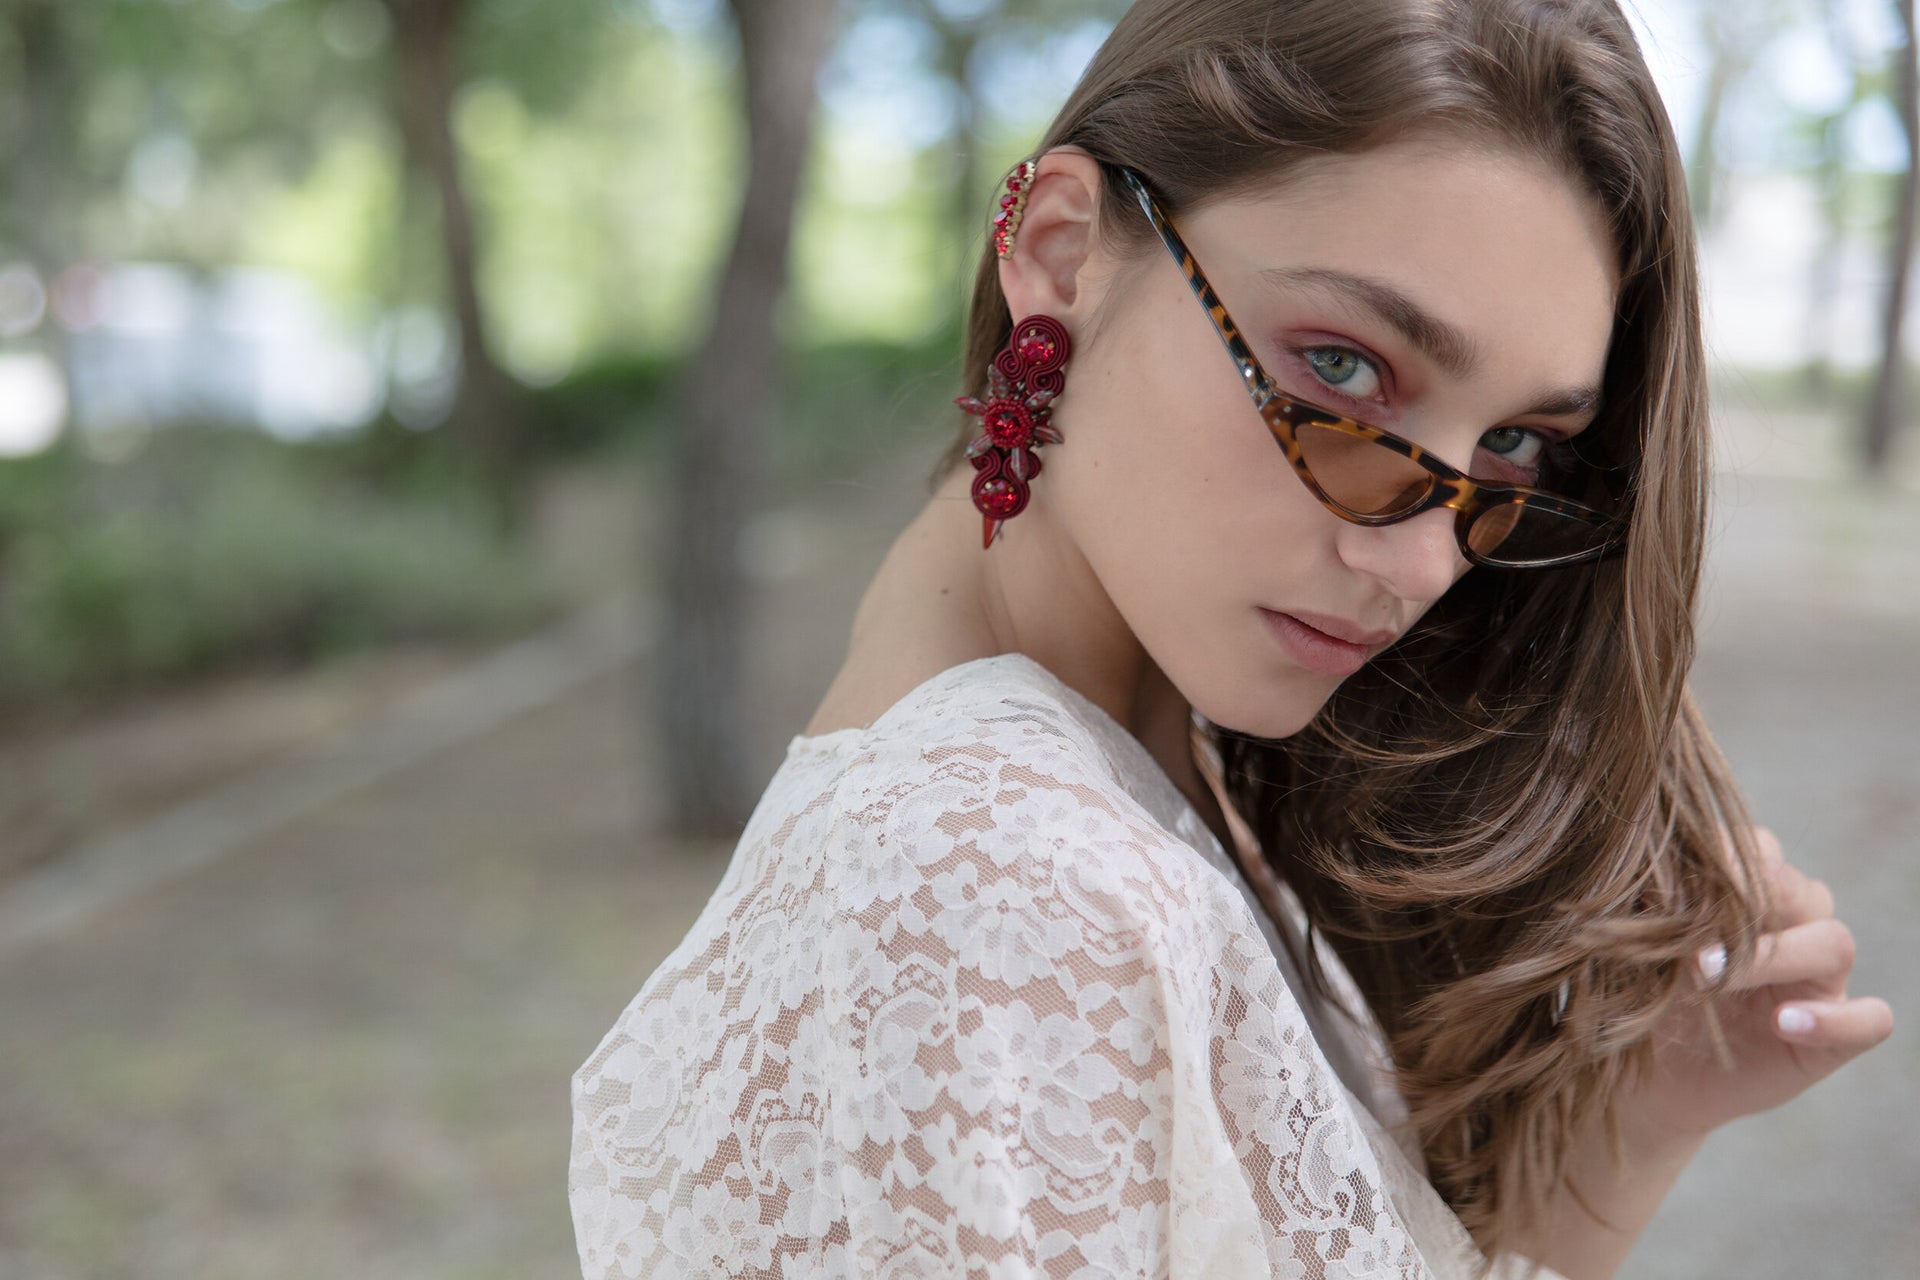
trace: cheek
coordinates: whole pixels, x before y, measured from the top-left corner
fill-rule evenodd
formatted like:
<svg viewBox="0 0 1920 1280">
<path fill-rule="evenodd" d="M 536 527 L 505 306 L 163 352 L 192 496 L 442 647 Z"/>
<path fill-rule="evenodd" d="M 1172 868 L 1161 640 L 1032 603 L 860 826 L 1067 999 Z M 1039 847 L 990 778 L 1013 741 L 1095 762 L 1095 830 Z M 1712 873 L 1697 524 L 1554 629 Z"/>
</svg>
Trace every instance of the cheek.
<svg viewBox="0 0 1920 1280">
<path fill-rule="evenodd" d="M 1123 339 L 1104 344 L 1072 372 L 1055 421 L 1065 439 L 1040 484 L 1058 480 L 1053 496 L 1075 543 L 1126 623 L 1164 668 L 1178 666 L 1183 656 L 1239 667 L 1260 655 L 1242 653 L 1253 607 L 1299 591 L 1325 538 L 1318 505 L 1295 475 L 1240 383 L 1232 363 L 1195 309 L 1193 326 L 1165 323 L 1179 338 Z"/>
<path fill-rule="evenodd" d="M 1204 716 L 1225 726 L 1267 738 L 1296 733 L 1318 710 L 1335 685 L 1280 660 L 1253 607 L 1294 598 L 1320 599 L 1332 551 L 1326 515 L 1296 476 L 1240 384 L 1218 341 L 1202 328 L 1203 343 L 1114 343 L 1074 370 L 1055 420 L 1065 440 L 1039 484 L 1058 483 L 1036 500 L 1051 499 L 1105 594 L 1147 654 Z"/>
<path fill-rule="evenodd" d="M 1234 377 L 1232 365 L 1209 333 L 1201 334 L 1212 344 L 1131 341 L 1110 346 L 1068 385 L 1073 404 L 1063 402 L 1057 419 L 1069 450 L 1084 441 L 1070 468 L 1062 449 L 1061 485 L 1090 558 L 1165 563 L 1169 573 L 1202 579 L 1248 552 L 1272 517 L 1276 480 L 1300 488 L 1287 475 L 1283 456 Z"/>
<path fill-rule="evenodd" d="M 1209 517 L 1257 513 L 1274 477 L 1286 475 L 1285 458 L 1248 397 L 1236 367 L 1183 284 L 1177 282 L 1140 300 L 1130 325 L 1107 334 L 1085 369 L 1085 395 L 1076 399 L 1074 415 L 1092 417 L 1082 432 L 1100 441 L 1101 465 L 1124 483 L 1135 507 L 1176 517 L 1189 524 L 1206 524 Z"/>
</svg>

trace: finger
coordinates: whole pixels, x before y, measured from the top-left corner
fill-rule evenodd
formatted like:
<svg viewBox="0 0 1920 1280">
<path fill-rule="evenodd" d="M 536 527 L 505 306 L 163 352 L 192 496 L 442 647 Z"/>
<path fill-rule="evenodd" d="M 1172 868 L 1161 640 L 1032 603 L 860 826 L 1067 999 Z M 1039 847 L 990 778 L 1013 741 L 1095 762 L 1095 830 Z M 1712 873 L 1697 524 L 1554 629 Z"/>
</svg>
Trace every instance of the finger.
<svg viewBox="0 0 1920 1280">
<path fill-rule="evenodd" d="M 1742 867 L 1742 879 L 1748 870 L 1759 876 L 1754 889 L 1766 899 L 1768 928 L 1780 928 L 1833 914 L 1831 894 L 1826 887 L 1787 862 L 1781 842 L 1771 829 L 1756 825 L 1746 829 L 1744 843 L 1754 857 Z M 1732 830 L 1722 826 L 1722 835 L 1730 865 L 1740 865 Z"/>
<path fill-rule="evenodd" d="M 1794 1044 L 1839 1055 L 1844 1060 L 1877 1046 L 1891 1035 L 1893 1024 L 1892 1010 L 1885 1001 L 1876 997 L 1858 997 L 1842 1001 L 1794 1001 L 1783 1004 L 1774 1013 L 1774 1027 L 1780 1038 Z"/>
<path fill-rule="evenodd" d="M 1748 845 L 1758 857 L 1758 865 L 1763 871 L 1784 861 L 1783 846 L 1773 831 L 1765 826 L 1754 825 L 1746 828 Z M 1736 848 L 1733 829 L 1721 824 L 1720 832 L 1724 848 L 1730 863 L 1735 861 Z"/>
<path fill-rule="evenodd" d="M 1834 916 L 1834 900 L 1830 888 L 1823 882 L 1813 878 L 1788 863 L 1782 861 L 1768 866 L 1770 897 L 1769 925 L 1776 930 L 1811 921 Z"/>
<path fill-rule="evenodd" d="M 1728 991 L 1743 991 L 1771 985 L 1810 984 L 1809 994 L 1842 998 L 1856 957 L 1856 943 L 1849 927 L 1837 918 L 1815 920 L 1762 936 L 1756 945 L 1754 960 L 1744 971 L 1730 976 L 1725 986 Z"/>
</svg>

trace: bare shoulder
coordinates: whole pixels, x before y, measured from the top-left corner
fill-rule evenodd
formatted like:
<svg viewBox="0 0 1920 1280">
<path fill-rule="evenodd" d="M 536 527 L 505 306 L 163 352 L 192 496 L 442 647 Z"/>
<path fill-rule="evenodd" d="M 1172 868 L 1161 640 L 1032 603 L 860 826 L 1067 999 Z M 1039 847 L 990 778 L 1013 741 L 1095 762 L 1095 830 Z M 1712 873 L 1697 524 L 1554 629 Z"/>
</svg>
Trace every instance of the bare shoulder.
<svg viewBox="0 0 1920 1280">
<path fill-rule="evenodd" d="M 910 524 L 894 542 L 856 610 L 845 660 L 803 733 L 809 736 L 850 728 L 867 728 L 894 704 L 939 672 L 996 652 L 964 602 L 970 597 L 965 573 L 946 552 L 930 513 Z"/>
<path fill-rule="evenodd" d="M 846 658 L 803 733 L 810 737 L 842 729 L 867 727 L 908 694 L 940 672 L 985 654 L 924 643 L 910 643 L 887 646 L 865 647 L 851 644 Z"/>
</svg>

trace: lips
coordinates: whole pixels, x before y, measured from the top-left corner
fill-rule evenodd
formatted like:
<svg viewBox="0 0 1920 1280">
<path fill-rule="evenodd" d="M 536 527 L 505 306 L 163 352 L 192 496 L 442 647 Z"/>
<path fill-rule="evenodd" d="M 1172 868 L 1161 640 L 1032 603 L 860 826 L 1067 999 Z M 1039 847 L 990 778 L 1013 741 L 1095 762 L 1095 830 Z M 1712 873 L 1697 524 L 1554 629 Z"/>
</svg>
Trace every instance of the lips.
<svg viewBox="0 0 1920 1280">
<path fill-rule="evenodd" d="M 1365 664 L 1377 650 L 1397 637 L 1392 631 L 1366 629 L 1346 620 L 1315 614 L 1284 613 L 1261 608 L 1260 613 L 1270 632 L 1290 659 L 1302 668 L 1324 676 L 1344 679 Z"/>
<path fill-rule="evenodd" d="M 1294 610 L 1284 614 L 1334 639 L 1372 648 L 1382 647 L 1397 638 L 1398 633 L 1390 629 L 1367 629 L 1341 618 Z"/>
</svg>

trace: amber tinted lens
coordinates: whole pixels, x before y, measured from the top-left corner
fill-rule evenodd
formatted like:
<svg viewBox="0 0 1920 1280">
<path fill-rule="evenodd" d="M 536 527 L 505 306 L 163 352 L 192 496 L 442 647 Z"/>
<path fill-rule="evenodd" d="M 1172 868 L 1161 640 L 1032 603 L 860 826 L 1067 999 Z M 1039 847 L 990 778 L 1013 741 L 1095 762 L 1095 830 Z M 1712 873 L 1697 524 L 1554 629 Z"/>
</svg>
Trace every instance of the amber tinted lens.
<svg viewBox="0 0 1920 1280">
<path fill-rule="evenodd" d="M 1612 538 L 1612 526 L 1594 517 L 1562 513 L 1537 504 L 1506 502 L 1485 508 L 1471 524 L 1466 537 L 1470 548 L 1492 563 L 1519 565 L 1549 563 L 1592 553 L 1608 546 Z"/>
<path fill-rule="evenodd" d="M 1430 493 L 1434 477 L 1415 462 L 1371 438 L 1321 424 L 1307 423 L 1294 426 L 1294 434 L 1309 471 L 1328 498 L 1355 514 L 1370 517 L 1392 516 L 1416 508 Z"/>
</svg>

